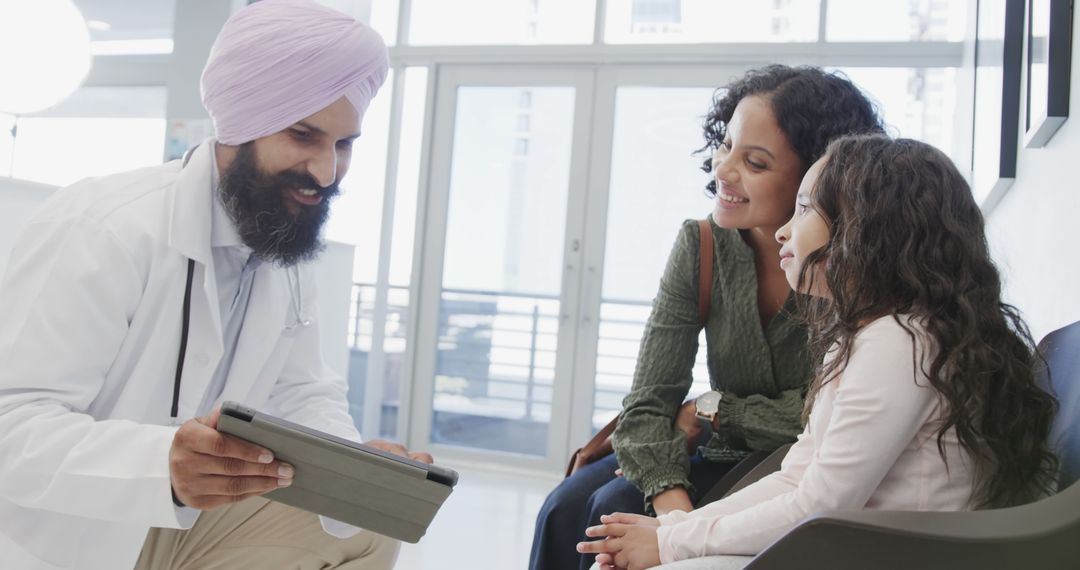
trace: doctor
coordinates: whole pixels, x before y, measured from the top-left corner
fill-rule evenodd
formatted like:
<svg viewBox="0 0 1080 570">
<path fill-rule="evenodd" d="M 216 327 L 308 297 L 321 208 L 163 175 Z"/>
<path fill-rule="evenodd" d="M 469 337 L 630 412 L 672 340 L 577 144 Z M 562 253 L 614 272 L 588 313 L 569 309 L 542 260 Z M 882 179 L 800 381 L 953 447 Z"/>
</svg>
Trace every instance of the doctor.
<svg viewBox="0 0 1080 570">
<path fill-rule="evenodd" d="M 306 264 L 320 252 L 319 232 L 347 168 L 364 112 L 387 75 L 387 50 L 377 33 L 344 15 L 306 0 L 263 0 L 240 10 L 223 26 L 202 76 L 202 96 L 217 133 L 182 161 L 81 182 L 57 193 L 30 222 L 15 247 L 0 290 L 0 569 L 232 568 L 389 568 L 400 547 L 395 541 L 260 498 L 261 494 L 292 482 L 293 470 L 268 451 L 215 431 L 220 401 L 234 400 L 355 441 L 360 438 L 347 411 L 344 381 L 325 368 L 320 355 L 312 272 Z M 431 458 L 388 442 L 368 442 L 384 449 L 430 462 Z"/>
</svg>

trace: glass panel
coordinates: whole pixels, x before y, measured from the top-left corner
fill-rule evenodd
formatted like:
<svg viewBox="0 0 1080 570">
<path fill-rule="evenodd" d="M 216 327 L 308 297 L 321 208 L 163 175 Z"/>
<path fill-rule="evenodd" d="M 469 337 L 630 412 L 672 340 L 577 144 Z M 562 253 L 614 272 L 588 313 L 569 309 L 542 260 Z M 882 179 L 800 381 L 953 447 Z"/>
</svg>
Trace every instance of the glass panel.
<svg viewBox="0 0 1080 570">
<path fill-rule="evenodd" d="M 541 456 L 546 454 L 559 319 L 563 246 L 571 148 L 575 90 L 568 87 L 461 87 L 458 92 L 442 291 L 433 407 L 432 442 Z M 530 115 L 529 130 L 519 130 L 521 115 Z"/>
<path fill-rule="evenodd" d="M 954 144 L 956 91 L 956 68 L 841 68 L 850 78 L 879 103 L 885 121 L 891 129 L 890 134 L 921 140 L 935 146 L 956 160 Z"/>
<path fill-rule="evenodd" d="M 427 86 L 427 68 L 406 68 L 393 218 L 389 286 L 385 321 L 380 325 L 374 323 L 378 244 L 380 218 L 375 220 L 375 241 L 368 244 L 361 243 L 356 252 L 349 335 L 350 348 L 349 393 L 350 410 L 358 426 L 362 425 L 367 378 L 371 360 L 380 359 L 384 384 L 378 437 L 396 437 L 401 376 L 406 345 L 410 283 L 424 111 Z M 384 326 L 384 336 L 381 347 L 375 348 L 373 334 L 376 326 Z M 382 182 L 380 177 L 380 196 L 371 198 L 381 216 Z M 370 162 L 361 155 L 356 156 L 363 162 Z M 390 98 L 387 91 L 387 106 Z"/>
<path fill-rule="evenodd" d="M 584 44 L 593 42 L 596 0 L 413 0 L 408 43 L 415 45 L 518 45 L 544 44 Z"/>
<path fill-rule="evenodd" d="M 386 166 L 390 108 L 392 101 L 393 69 L 391 70 L 381 90 L 371 103 L 362 120 L 361 135 L 354 143 L 349 171 L 340 183 L 341 193 L 333 204 L 325 230 L 327 239 L 358 245 L 354 269 L 362 281 L 374 282 L 376 270 Z"/>
<path fill-rule="evenodd" d="M 826 41 L 964 41 L 966 32 L 968 2 L 949 0 L 877 0 L 870 2 L 863 0 L 828 0 L 826 26 Z"/>
<path fill-rule="evenodd" d="M 702 218 L 711 211 L 712 203 L 704 191 L 708 178 L 699 168 L 705 156 L 693 153 L 703 142 L 701 121 L 711 104 L 713 88 L 619 87 L 616 93 L 616 102 L 606 243 L 592 422 L 594 430 L 599 429 L 622 408 L 622 399 L 630 390 L 641 338 L 661 276 L 681 222 L 689 218 Z M 705 350 L 699 350 L 691 396 L 708 390 L 708 374 L 705 365 Z"/>
<path fill-rule="evenodd" d="M 13 177 L 61 186 L 67 185 L 87 177 L 104 175 L 162 163 L 165 135 L 165 89 L 157 87 L 83 87 L 63 102 L 43 112 L 19 118 L 13 147 L 11 173 Z M 0 133 L 0 138 L 11 138 L 11 132 L 4 128 Z M 0 148 L 10 146 L 0 143 Z"/>
<path fill-rule="evenodd" d="M 638 43 L 705 43 L 752 42 L 817 41 L 820 0 L 781 0 L 746 2 L 735 0 L 608 0 L 605 27 L 605 42 L 617 44 Z"/>
<path fill-rule="evenodd" d="M 380 437 L 397 437 L 397 422 L 407 337 L 410 301 L 409 297 L 416 226 L 417 197 L 419 189 L 421 155 L 428 74 L 427 67 L 408 68 L 406 73 L 401 136 L 399 148 L 394 221 L 392 236 L 387 315 L 385 325 L 383 391 L 383 399 L 381 407 Z"/>
</svg>

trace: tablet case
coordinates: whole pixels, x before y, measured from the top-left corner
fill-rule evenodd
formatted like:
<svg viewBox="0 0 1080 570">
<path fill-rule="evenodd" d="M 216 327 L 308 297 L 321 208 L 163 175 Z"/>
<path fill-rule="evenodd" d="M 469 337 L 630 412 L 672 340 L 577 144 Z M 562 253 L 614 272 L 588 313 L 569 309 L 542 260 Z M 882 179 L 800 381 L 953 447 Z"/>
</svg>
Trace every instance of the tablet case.
<svg viewBox="0 0 1080 570">
<path fill-rule="evenodd" d="M 449 495 L 459 476 L 453 470 L 408 459 L 299 425 L 231 402 L 224 402 L 217 430 L 269 448 L 277 459 L 295 467 L 293 485 L 265 493 L 264 497 L 400 540 L 415 544 L 424 535 L 436 512 Z"/>
</svg>

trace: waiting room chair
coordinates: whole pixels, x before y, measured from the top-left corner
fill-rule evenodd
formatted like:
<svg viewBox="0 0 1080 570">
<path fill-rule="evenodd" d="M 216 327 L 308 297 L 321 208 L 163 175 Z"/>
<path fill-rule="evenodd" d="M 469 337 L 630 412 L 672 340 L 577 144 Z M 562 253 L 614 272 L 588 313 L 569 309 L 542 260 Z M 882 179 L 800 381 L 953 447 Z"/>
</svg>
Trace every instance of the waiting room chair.
<svg viewBox="0 0 1080 570">
<path fill-rule="evenodd" d="M 798 570 L 802 569 L 865 570 L 1007 569 L 1074 570 L 1080 566 L 1080 400 L 1080 321 L 1048 334 L 1038 346 L 1048 365 L 1040 374 L 1044 386 L 1050 386 L 1061 405 L 1052 430 L 1051 441 L 1060 460 L 1059 494 L 1027 505 L 1009 508 L 964 512 L 836 511 L 810 517 L 764 550 L 744 568 L 748 570 Z M 787 449 L 782 449 L 736 484 L 732 492 L 773 471 Z"/>
</svg>

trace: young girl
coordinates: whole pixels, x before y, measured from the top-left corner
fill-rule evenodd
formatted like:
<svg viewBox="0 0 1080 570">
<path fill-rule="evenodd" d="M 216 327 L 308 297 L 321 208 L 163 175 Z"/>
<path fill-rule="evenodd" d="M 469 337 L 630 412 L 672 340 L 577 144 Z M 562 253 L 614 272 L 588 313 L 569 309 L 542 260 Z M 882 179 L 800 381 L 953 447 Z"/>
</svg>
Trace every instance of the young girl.
<svg viewBox="0 0 1080 570">
<path fill-rule="evenodd" d="M 677 511 L 657 519 L 619 513 L 602 518 L 604 524 L 587 529 L 587 536 L 622 539 L 580 543 L 579 551 L 597 552 L 600 566 L 637 569 L 678 560 L 721 554 L 754 555 L 811 514 L 838 509 L 955 510 L 1002 507 L 1027 503 L 1051 491 L 1057 462 L 1046 444 L 1056 402 L 1034 383 L 1032 338 L 1015 309 L 1001 301 L 1001 281 L 990 258 L 980 212 L 963 177 L 943 153 L 921 142 L 877 136 L 839 138 L 807 173 L 798 192 L 794 217 L 775 234 L 781 246 L 780 263 L 792 287 L 815 300 L 805 310 L 811 330 L 811 350 L 817 364 L 807 400 L 806 427 L 777 472 L 725 499 L 689 513 Z"/>
</svg>

